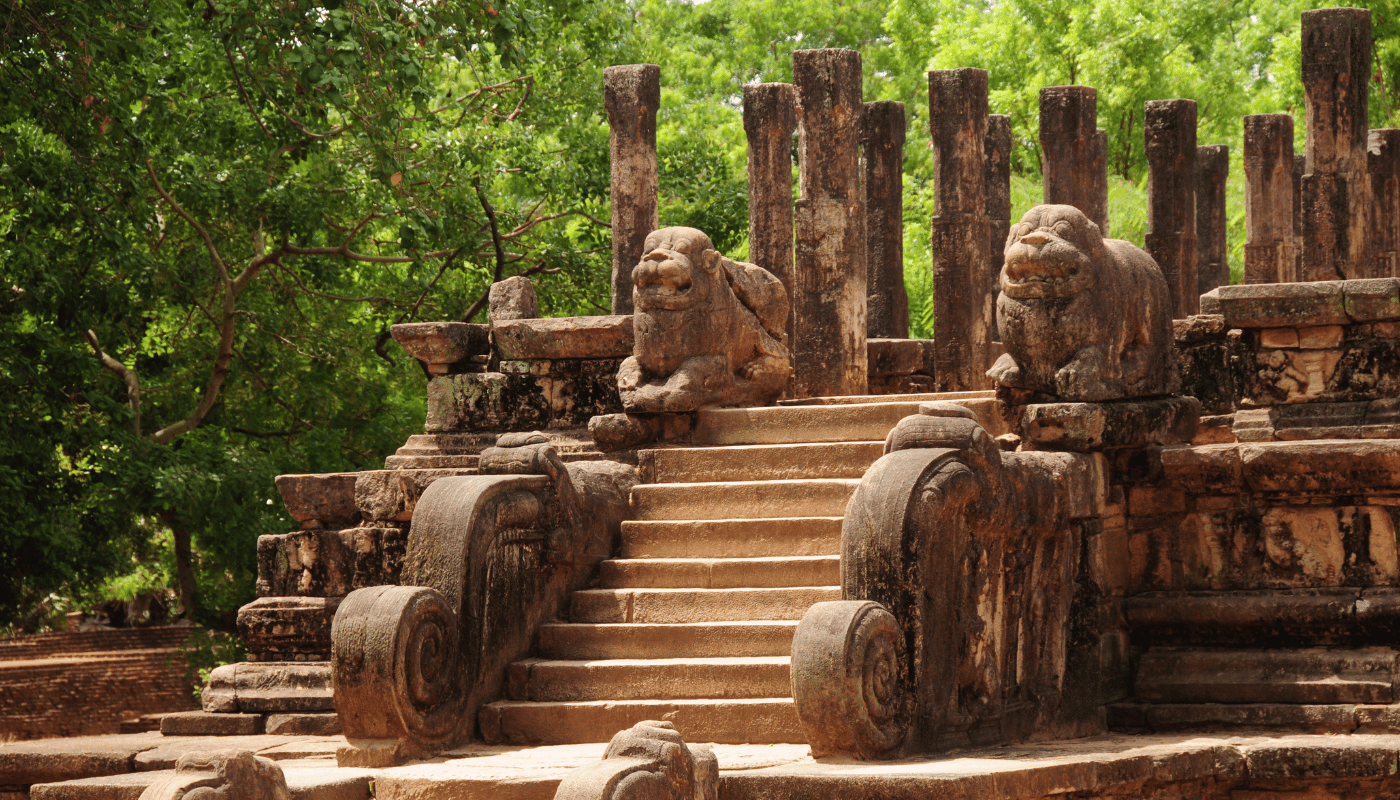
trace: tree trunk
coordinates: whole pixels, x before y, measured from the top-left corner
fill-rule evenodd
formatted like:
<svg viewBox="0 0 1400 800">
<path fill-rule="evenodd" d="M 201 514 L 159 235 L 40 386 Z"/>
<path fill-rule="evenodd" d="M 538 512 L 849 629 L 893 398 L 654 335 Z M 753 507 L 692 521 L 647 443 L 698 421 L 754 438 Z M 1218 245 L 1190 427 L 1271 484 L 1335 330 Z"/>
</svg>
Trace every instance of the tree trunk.
<svg viewBox="0 0 1400 800">
<path fill-rule="evenodd" d="M 176 575 L 178 583 L 182 608 L 182 617 L 196 622 L 195 612 L 197 600 L 197 587 L 193 564 L 191 539 L 188 529 L 180 523 L 173 514 L 166 512 L 161 516 L 171 529 L 174 539 L 174 547 L 176 563 Z"/>
</svg>

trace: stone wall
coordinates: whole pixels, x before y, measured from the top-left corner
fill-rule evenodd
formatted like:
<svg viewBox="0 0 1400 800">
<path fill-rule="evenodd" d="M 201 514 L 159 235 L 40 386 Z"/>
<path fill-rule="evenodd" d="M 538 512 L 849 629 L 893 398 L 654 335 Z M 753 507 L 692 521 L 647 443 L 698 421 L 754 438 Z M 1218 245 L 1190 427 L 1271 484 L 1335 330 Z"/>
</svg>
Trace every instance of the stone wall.
<svg viewBox="0 0 1400 800">
<path fill-rule="evenodd" d="M 30 739 L 120 733 L 124 725 L 146 714 L 189 710 L 196 707 L 177 646 L 191 634 L 191 627 L 168 627 L 51 634 L 0 641 L 0 739 Z"/>
</svg>

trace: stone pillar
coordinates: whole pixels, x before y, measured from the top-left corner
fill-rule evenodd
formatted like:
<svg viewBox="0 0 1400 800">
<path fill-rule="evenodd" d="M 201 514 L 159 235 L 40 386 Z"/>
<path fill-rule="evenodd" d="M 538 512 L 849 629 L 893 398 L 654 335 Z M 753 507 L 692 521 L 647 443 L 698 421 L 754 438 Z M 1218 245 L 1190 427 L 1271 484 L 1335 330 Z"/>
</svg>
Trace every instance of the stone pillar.
<svg viewBox="0 0 1400 800">
<path fill-rule="evenodd" d="M 743 86 L 743 120 L 748 143 L 749 261 L 769 271 L 782 282 L 792 298 L 794 290 L 793 275 L 793 198 L 791 141 L 797 126 L 796 91 L 791 84 L 770 83 Z M 787 323 L 787 345 L 792 346 L 794 316 L 789 313 Z"/>
<path fill-rule="evenodd" d="M 646 236 L 659 227 L 658 208 L 658 172 L 656 146 L 656 114 L 659 107 L 660 68 L 655 64 L 611 66 L 605 69 L 605 104 L 610 124 L 612 233 L 613 245 L 612 290 L 612 313 L 618 315 L 633 314 L 631 272 L 641 259 Z"/>
<path fill-rule="evenodd" d="M 1145 248 L 1161 267 L 1171 293 L 1174 319 L 1197 313 L 1199 306 L 1198 292 L 1195 194 L 1196 172 L 1196 104 L 1194 100 L 1149 100 L 1145 105 L 1145 146 L 1149 169 L 1149 212 Z"/>
<path fill-rule="evenodd" d="M 1371 74 L 1371 20 L 1369 10 L 1348 8 L 1333 8 L 1302 12 L 1302 78 L 1305 92 L 1307 131 L 1307 174 L 1303 175 L 1301 191 L 1303 226 L 1300 280 L 1309 281 L 1370 277 L 1369 246 L 1370 182 L 1366 174 L 1368 130 L 1367 89 Z"/>
<path fill-rule="evenodd" d="M 1009 115 L 988 115 L 987 135 L 984 146 L 984 187 L 986 195 L 986 213 L 989 229 L 988 268 L 984 278 L 976 278 L 989 284 L 993 313 L 993 323 L 989 332 L 993 341 L 1001 341 L 995 323 L 995 303 L 999 282 L 999 275 L 1004 263 L 1004 251 L 1011 221 L 1010 174 L 1010 156 L 1013 139 Z"/>
<path fill-rule="evenodd" d="M 1203 294 L 1217 287 L 1230 285 L 1230 274 L 1227 251 L 1226 183 L 1229 172 L 1229 148 L 1223 144 L 1197 147 L 1195 200 L 1196 212 L 1198 286 L 1197 294 Z"/>
<path fill-rule="evenodd" d="M 1368 169 L 1374 206 L 1371 222 L 1371 249 L 1375 265 L 1374 277 L 1400 277 L 1400 129 L 1378 129 L 1370 131 L 1370 143 L 1368 147 Z"/>
<path fill-rule="evenodd" d="M 1081 86 L 1042 87 L 1039 94 L 1040 110 L 1039 133 L 1043 154 L 1044 202 L 1048 204 L 1066 204 L 1077 207 L 1103 230 L 1107 231 L 1106 136 L 1102 139 L 1096 126 L 1097 91 L 1093 87 Z"/>
<path fill-rule="evenodd" d="M 860 185 L 859 148 L 863 112 L 861 58 L 857 51 L 836 49 L 794 51 L 793 55 L 799 124 L 799 200 L 795 203 L 796 239 L 793 299 L 794 333 L 792 352 L 795 369 L 790 396 L 801 397 L 866 394 L 867 389 L 866 256 L 865 211 Z"/>
<path fill-rule="evenodd" d="M 908 338 L 908 305 L 903 274 L 902 217 L 903 155 L 907 125 L 903 103 L 895 101 L 865 102 L 863 121 L 864 187 L 867 245 L 867 333 L 872 338 Z"/>
<path fill-rule="evenodd" d="M 977 68 L 929 71 L 929 114 L 935 166 L 935 216 L 932 223 L 932 258 L 935 310 L 935 391 L 968 391 L 991 386 L 986 374 L 991 333 L 995 323 L 991 287 L 985 278 L 990 263 L 984 154 L 988 128 L 988 73 Z"/>
<path fill-rule="evenodd" d="M 1244 116 L 1244 164 L 1246 183 L 1245 199 L 1247 240 L 1243 268 L 1243 283 L 1281 283 L 1296 281 L 1296 252 L 1295 210 L 1296 186 L 1294 180 L 1294 121 L 1287 113 Z"/>
<path fill-rule="evenodd" d="M 1091 168 L 1095 177 L 1097 194 L 1095 208 L 1100 209 L 1101 218 L 1097 220 L 1102 235 L 1107 239 L 1110 235 L 1110 227 L 1108 195 L 1107 166 L 1108 134 L 1105 129 L 1096 129 L 1095 146 L 1092 152 Z"/>
</svg>

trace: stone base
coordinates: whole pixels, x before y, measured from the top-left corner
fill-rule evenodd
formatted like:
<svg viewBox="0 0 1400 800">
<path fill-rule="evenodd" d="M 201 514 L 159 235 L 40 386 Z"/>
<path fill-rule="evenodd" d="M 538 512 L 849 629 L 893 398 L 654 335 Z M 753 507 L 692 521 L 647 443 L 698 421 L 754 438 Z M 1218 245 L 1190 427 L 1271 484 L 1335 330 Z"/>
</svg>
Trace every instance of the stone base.
<svg viewBox="0 0 1400 800">
<path fill-rule="evenodd" d="M 167 714 L 161 720 L 161 733 L 165 736 L 246 736 L 263 734 L 265 725 L 265 717 L 260 714 L 238 713 L 208 713 L 200 711 Z"/>
<path fill-rule="evenodd" d="M 1026 405 L 1019 410 L 1020 433 L 1029 449 L 1086 452 L 1111 448 L 1155 446 L 1190 442 L 1196 433 L 1201 412 L 1200 402 L 1188 396 L 1151 400 L 1132 400 L 1098 403 L 1049 403 Z"/>
<path fill-rule="evenodd" d="M 274 713 L 267 716 L 265 727 L 265 732 L 270 735 L 307 736 L 333 736 L 341 734 L 342 730 L 338 715 L 334 713 Z"/>
</svg>

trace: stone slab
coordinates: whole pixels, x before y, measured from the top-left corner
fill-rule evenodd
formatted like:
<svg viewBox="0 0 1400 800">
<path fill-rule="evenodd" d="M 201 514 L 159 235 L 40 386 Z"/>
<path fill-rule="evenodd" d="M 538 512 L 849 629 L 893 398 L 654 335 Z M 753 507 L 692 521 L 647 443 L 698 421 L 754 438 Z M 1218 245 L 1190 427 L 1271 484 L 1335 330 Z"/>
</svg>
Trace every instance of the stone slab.
<svg viewBox="0 0 1400 800">
<path fill-rule="evenodd" d="M 448 321 L 432 322 L 402 323 L 391 326 L 390 334 L 403 349 L 416 359 L 430 366 L 455 364 L 471 356 L 489 353 L 490 343 L 490 325 Z"/>
<path fill-rule="evenodd" d="M 278 761 L 304 758 L 309 755 L 322 756 L 326 750 L 325 743 L 340 746 L 345 744 L 344 737 L 297 737 L 262 735 L 241 736 L 209 736 L 167 737 L 155 747 L 143 751 L 134 758 L 135 771 L 152 771 L 173 769 L 180 756 L 194 752 L 213 752 L 232 749 L 247 750 Z"/>
<path fill-rule="evenodd" d="M 868 356 L 868 371 L 871 376 L 884 375 L 907 375 L 924 368 L 925 340 L 871 338 L 867 340 Z"/>
<path fill-rule="evenodd" d="M 268 715 L 265 727 L 265 732 L 272 735 L 297 735 L 334 736 L 342 733 L 338 713 L 273 713 Z"/>
<path fill-rule="evenodd" d="M 264 730 L 265 715 L 252 713 L 210 713 L 202 711 L 169 713 L 161 719 L 161 734 L 168 737 L 207 736 L 245 736 L 262 734 Z"/>
<path fill-rule="evenodd" d="M 1274 284 L 1245 284 L 1219 287 L 1218 292 L 1220 313 L 1224 315 L 1227 325 L 1236 328 L 1268 328 L 1316 325 L 1346 324 L 1352 321 L 1346 312 L 1342 281 L 1327 281 Z"/>
<path fill-rule="evenodd" d="M 341 769 L 320 760 L 294 764 L 281 763 L 288 788 L 290 800 L 369 800 L 372 796 L 370 786 L 374 773 L 368 770 L 356 769 Z M 161 770 L 38 785 L 31 788 L 29 800 L 138 800 L 145 789 L 154 782 L 173 773 L 166 770 Z"/>
<path fill-rule="evenodd" d="M 94 736 L 11 742 L 0 744 L 0 785 L 26 785 L 97 777 L 134 771 L 133 761 L 138 754 L 162 745 L 165 740 L 157 732 L 143 733 L 111 736 Z"/>
<path fill-rule="evenodd" d="M 493 330 L 496 351 L 501 360 L 570 359 L 602 359 L 628 357 L 633 353 L 633 316 L 629 315 L 506 320 L 498 322 Z"/>
<path fill-rule="evenodd" d="M 1059 449 L 1083 452 L 1116 447 L 1136 447 L 1190 442 L 1195 434 L 1201 414 L 1201 405 L 1194 397 L 1176 397 L 1160 400 L 1115 402 L 1111 403 L 1056 403 L 1027 405 L 1022 409 L 1020 417 L 1021 434 L 1038 449 Z"/>
</svg>

